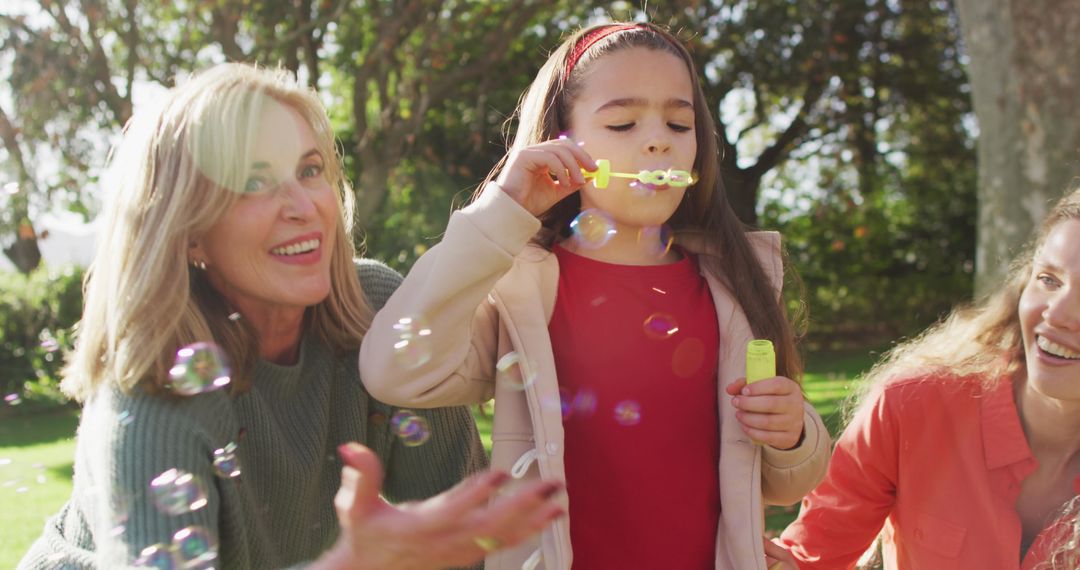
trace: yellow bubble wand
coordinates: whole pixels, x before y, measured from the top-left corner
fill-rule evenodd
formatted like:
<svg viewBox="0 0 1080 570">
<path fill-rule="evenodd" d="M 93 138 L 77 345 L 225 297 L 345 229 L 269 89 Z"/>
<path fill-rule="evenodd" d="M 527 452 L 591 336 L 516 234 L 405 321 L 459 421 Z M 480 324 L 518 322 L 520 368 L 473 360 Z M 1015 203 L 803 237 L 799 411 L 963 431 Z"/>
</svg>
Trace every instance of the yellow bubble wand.
<svg viewBox="0 0 1080 570">
<path fill-rule="evenodd" d="M 662 170 L 643 170 L 635 174 L 611 171 L 610 161 L 606 159 L 596 159 L 597 169 L 593 171 L 581 170 L 586 179 L 592 179 L 596 188 L 602 189 L 607 187 L 611 178 L 618 178 L 631 179 L 654 186 L 686 187 L 696 182 L 695 176 L 689 171 L 672 169 Z"/>
</svg>

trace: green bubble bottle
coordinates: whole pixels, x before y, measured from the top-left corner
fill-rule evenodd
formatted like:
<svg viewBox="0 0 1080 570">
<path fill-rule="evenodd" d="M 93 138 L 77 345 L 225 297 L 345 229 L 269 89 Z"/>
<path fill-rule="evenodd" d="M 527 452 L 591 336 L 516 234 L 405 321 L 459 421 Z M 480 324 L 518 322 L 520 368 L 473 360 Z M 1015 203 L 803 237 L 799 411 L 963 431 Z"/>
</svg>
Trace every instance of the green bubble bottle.
<svg viewBox="0 0 1080 570">
<path fill-rule="evenodd" d="M 776 376 L 775 355 L 773 344 L 770 340 L 752 340 L 747 344 L 746 359 L 746 378 L 747 384 Z"/>
</svg>

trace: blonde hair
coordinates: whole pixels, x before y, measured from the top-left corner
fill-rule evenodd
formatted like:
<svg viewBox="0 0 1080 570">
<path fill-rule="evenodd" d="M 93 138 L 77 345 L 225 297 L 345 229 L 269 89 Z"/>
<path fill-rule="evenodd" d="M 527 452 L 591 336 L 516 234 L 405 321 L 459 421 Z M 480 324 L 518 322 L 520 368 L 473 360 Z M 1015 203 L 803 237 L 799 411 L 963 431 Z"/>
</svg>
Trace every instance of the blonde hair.
<svg viewBox="0 0 1080 570">
<path fill-rule="evenodd" d="M 924 376 L 941 376 L 954 379 L 979 379 L 988 390 L 1000 382 L 1010 379 L 1023 369 L 1025 357 L 1018 310 L 1019 299 L 1031 277 L 1034 258 L 1045 242 L 1049 234 L 1060 222 L 1080 218 L 1080 187 L 1067 193 L 1053 208 L 1034 237 L 1013 261 L 1002 287 L 975 304 L 956 309 L 940 323 L 933 326 L 917 337 L 894 348 L 869 372 L 863 381 L 859 400 L 866 401 L 870 391 L 892 380 Z"/>
<path fill-rule="evenodd" d="M 510 151 L 515 151 L 556 137 L 569 129 L 570 110 L 583 87 L 589 68 L 608 54 L 624 49 L 638 47 L 670 53 L 685 63 L 692 83 L 697 151 L 694 167 L 698 180 L 691 187 L 669 222 L 675 232 L 701 234 L 710 256 L 701 258 L 704 268 L 727 285 L 744 312 L 756 338 L 772 340 L 776 349 L 777 373 L 802 383 L 802 360 L 796 346 L 796 333 L 746 235 L 750 228 L 738 219 L 728 201 L 720 170 L 720 153 L 714 121 L 691 56 L 679 40 L 664 29 L 649 23 L 634 24 L 632 28 L 610 34 L 586 49 L 567 74 L 571 53 L 581 40 L 598 29 L 626 24 L 612 23 L 582 29 L 570 35 L 549 57 L 526 92 L 522 96 L 517 110 L 518 126 Z M 580 211 L 580 195 L 574 192 L 539 217 L 545 229 L 536 241 L 547 248 L 559 236 L 566 236 L 570 222 Z M 480 187 L 495 179 L 506 163 L 505 155 Z"/>
<path fill-rule="evenodd" d="M 332 130 L 319 97 L 282 70 L 274 71 L 241 64 L 223 64 L 196 75 L 169 93 L 159 110 L 136 115 L 125 128 L 122 142 L 113 150 L 103 188 L 111 194 L 102 213 L 104 220 L 95 258 L 84 280 L 84 307 L 74 350 L 63 372 L 62 390 L 74 399 L 84 401 L 103 383 L 128 391 L 141 384 L 149 393 L 162 393 L 177 349 L 193 342 L 211 340 L 222 348 L 232 363 L 232 392 L 247 391 L 259 348 L 258 337 L 244 321 L 231 322 L 225 302 L 212 287 L 202 272 L 188 265 L 190 241 L 208 231 L 238 199 L 246 179 L 262 106 L 275 101 L 296 110 L 313 130 L 318 149 L 327 159 L 323 173 L 337 192 L 342 215 L 330 264 L 331 290 L 327 298 L 307 311 L 305 328 L 337 352 L 356 350 L 374 314 L 362 291 L 354 268 L 353 225 L 354 195 L 344 177 Z"/>
</svg>

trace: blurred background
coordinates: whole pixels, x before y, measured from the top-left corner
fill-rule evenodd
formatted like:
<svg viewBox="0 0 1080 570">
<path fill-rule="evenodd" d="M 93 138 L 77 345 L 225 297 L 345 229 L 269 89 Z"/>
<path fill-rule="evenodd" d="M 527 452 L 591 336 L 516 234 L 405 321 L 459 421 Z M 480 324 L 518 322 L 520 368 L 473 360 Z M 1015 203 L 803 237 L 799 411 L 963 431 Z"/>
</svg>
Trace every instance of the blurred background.
<svg viewBox="0 0 1080 570">
<path fill-rule="evenodd" d="M 108 151 L 127 120 L 191 72 L 225 60 L 288 68 L 319 92 L 331 116 L 360 207 L 358 244 L 403 272 L 439 238 L 451 210 L 460 205 L 504 152 L 514 105 L 544 60 L 568 30 L 609 19 L 646 20 L 667 26 L 686 42 L 697 61 L 723 146 L 724 178 L 732 202 L 744 222 L 781 231 L 806 298 L 807 392 L 838 430 L 837 408 L 853 379 L 890 345 L 932 323 L 951 307 L 991 288 L 1004 263 L 1076 174 L 1080 132 L 1074 120 L 1080 102 L 1071 69 L 1080 58 L 1080 7 L 1075 0 L 675 0 L 663 2 L 588 1 L 342 0 L 5 0 L 0 11 L 0 390 L 0 527 L 0 568 L 14 563 L 70 490 L 71 440 L 78 413 L 57 394 L 58 370 L 81 310 L 80 287 L 84 269 L 94 255 L 95 215 L 109 189 L 99 184 Z M 789 309 L 798 309 L 797 282 L 790 279 Z M 769 522 L 776 529 L 792 516 L 790 511 Z"/>
</svg>

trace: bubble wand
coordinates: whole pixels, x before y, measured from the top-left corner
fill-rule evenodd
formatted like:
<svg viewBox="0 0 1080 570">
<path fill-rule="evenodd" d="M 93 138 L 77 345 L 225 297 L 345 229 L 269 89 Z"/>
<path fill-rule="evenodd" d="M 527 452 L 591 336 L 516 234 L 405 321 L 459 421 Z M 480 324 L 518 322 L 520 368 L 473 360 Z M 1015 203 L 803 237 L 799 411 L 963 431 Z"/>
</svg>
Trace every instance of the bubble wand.
<svg viewBox="0 0 1080 570">
<path fill-rule="evenodd" d="M 592 179 L 596 188 L 601 189 L 608 187 L 611 177 L 631 179 L 653 186 L 686 187 L 696 182 L 693 174 L 689 171 L 672 169 L 662 170 L 643 170 L 636 174 L 617 172 L 612 172 L 609 159 L 596 159 L 597 169 L 593 171 L 581 170 L 586 179 Z"/>
</svg>

